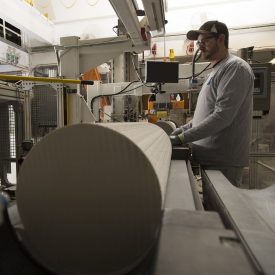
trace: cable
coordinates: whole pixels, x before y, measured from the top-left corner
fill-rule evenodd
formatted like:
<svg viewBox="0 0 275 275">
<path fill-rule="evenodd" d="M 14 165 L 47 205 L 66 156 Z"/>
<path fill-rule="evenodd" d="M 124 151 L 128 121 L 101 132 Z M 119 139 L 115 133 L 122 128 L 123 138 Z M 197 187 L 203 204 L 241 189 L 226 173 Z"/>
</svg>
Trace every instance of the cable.
<svg viewBox="0 0 275 275">
<path fill-rule="evenodd" d="M 138 86 L 129 90 L 125 91 L 125 89 L 135 82 L 140 82 L 138 81 L 134 81 L 129 84 L 123 89 L 119 92 L 115 94 L 97 95 L 99 96 L 94 97 L 91 101 L 91 110 L 93 111 L 92 107 L 93 105 L 94 100 L 97 98 L 104 96 L 113 96 L 121 94 L 127 93 L 143 86 L 143 85 Z M 97 122 L 99 122 L 98 120 Z"/>
<path fill-rule="evenodd" d="M 94 100 L 103 96 L 112 96 L 117 95 L 122 93 L 130 86 L 134 83 L 138 82 L 140 81 L 136 80 L 131 82 L 127 85 L 127 86 L 117 93 L 115 94 L 114 94 L 98 95 L 92 98 L 90 105 L 91 109 L 92 111 L 93 109 L 93 104 Z M 134 89 L 138 88 L 139 87 L 135 87 Z M 129 91 L 131 91 L 130 89 Z M 128 92 L 127 90 L 126 92 Z"/>
<path fill-rule="evenodd" d="M 117 122 L 124 122 L 117 119 L 114 117 L 113 117 L 105 112 L 101 109 L 100 108 L 100 112 L 106 115 L 112 119 Z"/>
<path fill-rule="evenodd" d="M 134 90 L 143 86 L 143 85 L 143 84 L 136 87 L 129 90 L 125 91 L 115 94 L 115 95 L 120 94 L 124 94 Z"/>
<path fill-rule="evenodd" d="M 57 50 L 56 46 L 54 46 L 54 51 L 56 56 L 57 62 L 57 77 L 60 77 L 61 75 L 61 70 L 60 61 L 60 57 L 58 49 Z"/>
<path fill-rule="evenodd" d="M 211 64 L 210 62 L 202 71 L 194 75 L 196 77 L 198 77 L 200 75 L 205 71 L 212 68 L 213 67 L 209 68 L 209 67 Z M 179 78 L 179 80 L 182 79 L 191 79 L 193 76 L 192 75 L 187 77 L 181 78 Z"/>
<path fill-rule="evenodd" d="M 211 61 L 202 71 L 196 74 L 195 73 L 195 77 L 199 76 L 201 74 L 205 71 L 209 69 L 213 69 L 211 68 L 213 67 L 209 68 L 210 64 L 211 66 Z"/>
<path fill-rule="evenodd" d="M 112 29 L 115 34 L 118 35 L 118 26 L 117 25 L 112 28 Z M 114 30 L 117 29 L 117 31 Z"/>
<path fill-rule="evenodd" d="M 200 58 L 201 54 L 200 48 L 198 48 L 195 53 L 192 60 L 192 79 L 196 78 L 195 77 L 195 62 Z M 197 56 L 198 54 L 198 58 Z"/>
<path fill-rule="evenodd" d="M 131 60 L 134 68 L 137 76 L 140 82 L 143 83 L 143 81 L 141 79 L 140 75 L 139 75 L 137 67 L 135 66 L 133 54 L 132 52 L 131 56 Z"/>
<path fill-rule="evenodd" d="M 196 63 L 200 58 L 201 56 L 201 50 L 195 60 Z"/>
<path fill-rule="evenodd" d="M 141 78 L 138 71 L 137 67 L 135 65 L 133 57 L 133 53 L 131 56 L 132 63 L 138 78 L 141 83 L 145 86 L 151 88 L 155 87 L 155 85 L 147 85 Z"/>
</svg>

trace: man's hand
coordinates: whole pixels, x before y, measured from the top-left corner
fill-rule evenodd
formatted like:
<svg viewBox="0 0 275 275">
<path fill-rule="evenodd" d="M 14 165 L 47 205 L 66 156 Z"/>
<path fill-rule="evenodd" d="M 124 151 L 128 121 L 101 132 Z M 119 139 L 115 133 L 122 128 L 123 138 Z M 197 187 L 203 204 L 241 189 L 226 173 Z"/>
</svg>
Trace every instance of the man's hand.
<svg viewBox="0 0 275 275">
<path fill-rule="evenodd" d="M 182 133 L 183 133 L 183 129 L 181 128 L 176 128 L 176 130 L 175 130 L 171 133 L 171 137 L 173 134 L 173 136 L 178 135 Z"/>
<path fill-rule="evenodd" d="M 182 145 L 184 144 L 184 133 L 182 128 L 177 128 L 176 130 L 172 132 L 170 136 L 170 140 L 173 146 Z"/>
</svg>

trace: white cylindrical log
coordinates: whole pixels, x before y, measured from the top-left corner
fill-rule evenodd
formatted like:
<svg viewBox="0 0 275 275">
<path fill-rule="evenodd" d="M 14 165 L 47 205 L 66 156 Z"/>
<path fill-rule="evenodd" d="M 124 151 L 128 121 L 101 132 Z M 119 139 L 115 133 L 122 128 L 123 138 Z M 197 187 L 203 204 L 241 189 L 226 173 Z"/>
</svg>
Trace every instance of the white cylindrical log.
<svg viewBox="0 0 275 275">
<path fill-rule="evenodd" d="M 33 148 L 25 160 L 20 170 L 16 194 L 19 214 L 21 218 L 24 229 L 21 237 L 24 244 L 41 264 L 58 274 L 64 275 L 97 274 L 123 274 L 129 271 L 144 258 L 155 242 L 160 228 L 162 210 L 171 157 L 171 145 L 167 134 L 158 126 L 148 123 L 112 123 L 108 124 L 81 124 L 59 129 L 48 135 Z"/>
</svg>

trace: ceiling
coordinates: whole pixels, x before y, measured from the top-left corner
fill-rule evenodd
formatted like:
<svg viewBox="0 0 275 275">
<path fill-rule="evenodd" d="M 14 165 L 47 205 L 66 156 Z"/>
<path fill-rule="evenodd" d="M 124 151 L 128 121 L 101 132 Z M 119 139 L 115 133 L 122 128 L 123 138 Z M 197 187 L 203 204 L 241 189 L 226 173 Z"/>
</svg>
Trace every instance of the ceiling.
<svg viewBox="0 0 275 275">
<path fill-rule="evenodd" d="M 40 44 L 58 44 L 61 36 L 78 36 L 83 39 L 108 37 L 116 35 L 112 28 L 117 24 L 117 17 L 108 0 L 1 0 L 1 6 L 0 15 L 20 27 L 27 32 L 27 43 L 31 46 L 36 46 Z M 213 19 L 223 21 L 231 29 L 235 29 L 255 27 L 265 25 L 275 25 L 274 13 L 275 7 L 275 1 L 271 0 L 193 0 L 189 2 L 181 0 L 166 0 L 167 7 L 165 16 L 168 21 L 166 28 L 166 35 L 185 34 L 188 30 L 199 27 L 203 22 Z M 31 2 L 32 6 L 26 3 Z"/>
<path fill-rule="evenodd" d="M 166 18 L 169 20 L 166 28 L 168 34 L 178 32 L 182 33 L 193 27 L 200 26 L 202 22 L 212 19 L 217 19 L 224 22 L 230 27 L 236 28 L 240 26 L 260 24 L 268 24 L 274 22 L 274 14 L 275 2 L 272 0 L 194 0 L 190 1 L 176 0 L 166 0 Z M 108 19 L 117 19 L 116 15 L 111 6 L 108 0 L 32 0 L 34 7 L 38 9 L 42 14 L 46 14 L 52 22 L 57 25 L 73 22 L 82 21 L 88 21 L 92 24 L 98 20 L 106 20 L 106 23 L 101 25 L 102 30 L 107 27 L 111 30 L 112 26 L 108 25 Z M 136 1 L 139 3 L 142 1 Z"/>
</svg>

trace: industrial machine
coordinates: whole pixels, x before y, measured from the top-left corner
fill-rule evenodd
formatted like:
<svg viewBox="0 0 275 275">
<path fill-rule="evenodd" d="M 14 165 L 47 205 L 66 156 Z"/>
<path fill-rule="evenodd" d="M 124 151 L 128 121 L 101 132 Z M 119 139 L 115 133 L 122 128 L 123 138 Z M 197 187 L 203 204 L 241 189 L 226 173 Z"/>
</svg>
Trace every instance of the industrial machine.
<svg viewBox="0 0 275 275">
<path fill-rule="evenodd" d="M 260 193 L 256 193 L 251 190 L 241 190 L 231 185 L 220 172 L 208 170 L 198 173 L 189 160 L 189 148 L 175 147 L 171 150 L 171 146 L 168 136 L 160 127 L 146 123 L 110 123 L 108 124 L 78 124 L 57 130 L 48 135 L 31 150 L 20 171 L 16 202 L 10 203 L 1 196 L 0 235 L 1 240 L 0 261 L 0 270 L 3 275 L 27 274 L 154 274 L 274 274 L 274 249 L 275 245 L 274 206 L 274 186 Z M 202 175 L 202 190 L 196 180 Z"/>
<path fill-rule="evenodd" d="M 274 186 L 260 192 L 249 190 L 240 190 L 233 187 L 219 171 L 201 171 L 189 161 L 190 148 L 176 147 L 172 149 L 168 136 L 161 128 L 147 123 L 118 123 L 94 124 L 92 120 L 85 121 L 81 109 L 88 113 L 93 99 L 88 93 L 88 103 L 85 108 L 78 104 L 73 117 L 83 119 L 77 120 L 68 127 L 61 127 L 44 136 L 28 154 L 19 171 L 18 198 L 10 203 L 5 195 L 1 197 L 0 239 L 1 237 L 0 266 L 1 274 L 29 274 L 157 274 L 273 274 L 275 269 L 274 264 L 275 230 L 274 222 Z M 27 103 L 29 99 L 26 93 L 28 85 L 24 85 L 24 91 L 4 85 L 2 91 L 2 101 L 15 97 L 14 101 Z M 129 88 L 130 83 L 101 84 L 96 82 L 92 87 L 99 90 L 95 93 L 99 96 L 114 92 Z M 151 88 L 137 82 L 131 84 L 134 93 L 151 92 Z M 178 91 L 178 84 L 163 84 L 163 89 Z M 48 117 L 41 117 L 42 126 L 53 128 L 56 124 L 46 124 Z M 54 101 L 54 105 L 62 110 L 63 103 Z M 41 86 L 31 88 L 32 93 L 38 88 L 38 96 Z M 41 135 L 34 126 L 33 134 Z M 54 120 L 58 124 L 58 110 Z M 7 121 L 11 121 L 12 115 L 9 115 Z M 180 66 L 180 71 L 188 69 Z M 51 85 L 50 94 L 54 92 Z"/>
<path fill-rule="evenodd" d="M 161 81 L 145 73 L 148 84 L 140 79 L 134 81 L 118 76 L 114 77 L 115 83 L 104 83 L 97 81 L 87 88 L 87 103 L 74 86 L 68 93 L 62 84 L 25 82 L 19 87 L 5 83 L 0 85 L 0 184 L 0 275 L 31 275 L 126 274 L 130 275 L 233 274 L 275 274 L 275 223 L 274 186 L 261 190 L 240 190 L 231 185 L 219 171 L 201 169 L 190 161 L 191 148 L 185 147 L 172 147 L 168 135 L 172 126 L 171 121 L 164 126 L 165 118 L 155 125 L 148 123 L 136 123 L 141 117 L 140 99 L 144 96 L 155 96 L 155 107 L 162 111 L 169 108 L 171 94 L 184 94 L 188 100 L 188 104 L 182 108 L 186 114 L 191 115 L 200 89 L 200 85 L 207 73 L 207 63 L 201 63 L 195 66 L 170 63 L 175 73 L 170 80 Z M 56 48 L 58 63 L 62 64 L 61 75 L 74 78 L 83 72 L 123 53 L 140 52 L 150 47 L 150 36 L 153 32 L 163 34 L 165 27 L 163 0 L 143 1 L 148 22 L 142 25 L 137 19 L 136 1 L 110 0 L 125 29 L 125 33 L 111 39 L 80 40 L 76 37 L 61 38 L 60 48 Z M 261 101 L 256 110 L 269 111 L 268 66 L 255 65 L 254 70 L 257 77 L 255 95 Z M 109 97 L 111 104 L 103 106 L 98 103 L 102 97 Z M 18 175 L 18 186 L 10 182 L 10 174 Z M 21 146 L 26 139 L 34 142 L 33 148 Z M 131 123 L 95 123 L 101 120 L 115 122 L 129 121 Z M 11 201 L 7 194 L 14 194 L 16 188 L 16 194 Z M 180 109 L 178 115 L 184 117 Z M 25 147 L 28 152 L 22 152 Z"/>
</svg>

